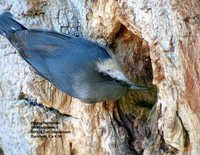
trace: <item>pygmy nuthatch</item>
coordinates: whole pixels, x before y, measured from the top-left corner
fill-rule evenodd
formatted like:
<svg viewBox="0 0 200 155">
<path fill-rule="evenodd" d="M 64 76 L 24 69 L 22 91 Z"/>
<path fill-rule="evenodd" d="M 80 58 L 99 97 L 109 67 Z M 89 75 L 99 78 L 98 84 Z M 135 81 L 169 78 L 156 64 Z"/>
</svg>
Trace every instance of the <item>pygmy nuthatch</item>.
<svg viewBox="0 0 200 155">
<path fill-rule="evenodd" d="M 96 43 L 80 38 L 70 36 L 53 31 L 28 29 L 24 26 L 13 19 L 11 14 L 9 12 L 5 12 L 0 15 L 0 34 L 6 37 L 17 50 L 24 60 L 30 64 L 35 69 L 38 74 L 50 82 L 59 89 L 74 97 L 78 98 L 88 103 L 92 103 L 109 100 L 115 100 L 122 96 L 130 89 L 134 89 L 141 90 L 145 88 L 131 82 L 127 79 L 117 63 L 114 55 L 105 48 Z"/>
</svg>

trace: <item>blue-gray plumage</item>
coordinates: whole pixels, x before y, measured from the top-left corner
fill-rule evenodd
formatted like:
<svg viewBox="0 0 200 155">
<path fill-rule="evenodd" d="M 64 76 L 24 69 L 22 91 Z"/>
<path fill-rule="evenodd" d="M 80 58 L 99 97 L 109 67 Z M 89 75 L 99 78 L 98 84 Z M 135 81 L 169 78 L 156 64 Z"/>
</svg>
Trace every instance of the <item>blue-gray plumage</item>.
<svg viewBox="0 0 200 155">
<path fill-rule="evenodd" d="M 9 12 L 5 12 L 0 15 L 0 33 L 6 37 L 17 50 L 22 57 L 36 70 L 38 74 L 49 81 L 58 88 L 70 95 L 89 103 L 93 103 L 108 100 L 113 100 L 117 99 L 126 93 L 130 89 L 145 89 L 145 88 L 130 82 L 124 75 L 117 63 L 113 55 L 105 48 L 93 42 L 80 38 L 70 36 L 56 32 L 44 30 L 40 30 L 28 29 L 13 19 L 11 14 Z"/>
</svg>

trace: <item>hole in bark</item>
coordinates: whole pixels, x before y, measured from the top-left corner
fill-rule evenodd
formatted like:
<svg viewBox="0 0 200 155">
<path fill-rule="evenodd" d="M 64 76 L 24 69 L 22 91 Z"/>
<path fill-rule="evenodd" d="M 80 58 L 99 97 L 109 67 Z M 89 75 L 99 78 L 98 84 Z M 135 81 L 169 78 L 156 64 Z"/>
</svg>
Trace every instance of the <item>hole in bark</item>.
<svg viewBox="0 0 200 155">
<path fill-rule="evenodd" d="M 76 152 L 72 145 L 72 142 L 69 143 L 70 153 L 68 154 L 72 155 L 76 154 Z"/>
<path fill-rule="evenodd" d="M 0 148 L 0 155 L 4 155 L 4 153 L 1 147 Z"/>
<path fill-rule="evenodd" d="M 134 151 L 140 154 L 143 152 L 145 139 L 149 138 L 151 134 L 150 130 L 148 126 L 147 119 L 149 115 L 152 108 L 157 100 L 157 88 L 152 84 L 153 76 L 151 61 L 150 56 L 150 51 L 148 43 L 143 39 L 135 35 L 124 26 L 122 24 L 120 30 L 116 33 L 115 38 L 113 42 L 110 47 L 114 50 L 124 72 L 126 73 L 127 77 L 135 83 L 146 86 L 150 89 L 146 92 L 138 91 L 130 91 L 128 94 L 117 101 L 117 110 L 114 111 L 119 114 L 113 114 L 119 116 L 116 121 L 121 122 L 126 129 L 130 136 L 129 143 L 130 148 L 132 147 Z"/>
<path fill-rule="evenodd" d="M 141 38 L 135 35 L 124 26 L 122 24 L 120 29 L 115 36 L 115 40 L 114 41 L 109 47 L 113 48 L 118 59 L 121 64 L 123 71 L 127 74 L 128 78 L 132 80 L 137 83 L 142 83 L 147 85 L 151 85 L 153 78 L 153 76 L 151 62 L 148 42 Z"/>
</svg>

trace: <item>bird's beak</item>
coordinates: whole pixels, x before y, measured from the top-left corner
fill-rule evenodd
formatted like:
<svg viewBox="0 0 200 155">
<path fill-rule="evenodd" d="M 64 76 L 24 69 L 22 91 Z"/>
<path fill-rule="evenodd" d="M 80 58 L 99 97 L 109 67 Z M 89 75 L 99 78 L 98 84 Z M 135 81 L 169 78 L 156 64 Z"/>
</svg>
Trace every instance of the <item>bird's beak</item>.
<svg viewBox="0 0 200 155">
<path fill-rule="evenodd" d="M 148 88 L 146 87 L 140 86 L 142 85 L 135 84 L 131 84 L 131 87 L 130 88 L 134 90 L 148 90 Z"/>
</svg>

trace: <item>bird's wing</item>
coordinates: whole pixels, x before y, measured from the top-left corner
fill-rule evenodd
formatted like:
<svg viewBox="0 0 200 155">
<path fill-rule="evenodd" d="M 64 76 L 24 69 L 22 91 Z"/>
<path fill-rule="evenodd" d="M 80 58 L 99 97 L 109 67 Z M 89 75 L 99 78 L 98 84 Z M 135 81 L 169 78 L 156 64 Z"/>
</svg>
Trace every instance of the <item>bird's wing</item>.
<svg viewBox="0 0 200 155">
<path fill-rule="evenodd" d="M 78 75 L 74 73 L 76 73 L 85 71 L 89 72 L 92 70 L 90 66 L 94 64 L 94 60 L 111 58 L 109 57 L 111 56 L 107 53 L 106 49 L 93 42 L 85 40 L 80 38 L 72 37 L 55 32 L 50 31 L 34 30 L 22 30 L 20 31 L 11 32 L 8 36 L 8 38 L 13 45 L 19 52 L 22 57 L 42 76 L 51 82 L 62 90 L 66 92 L 65 87 L 71 88 L 70 86 L 73 82 L 73 75 Z"/>
<path fill-rule="evenodd" d="M 26 29 L 27 30 L 11 31 L 7 36 L 10 41 L 13 45 L 20 53 L 24 58 L 29 57 L 33 54 L 36 53 L 44 56 L 47 55 L 48 55 L 53 51 L 59 47 L 63 47 L 67 40 L 70 40 L 71 37 L 58 33 L 51 31 L 34 30 L 30 30 Z"/>
</svg>

